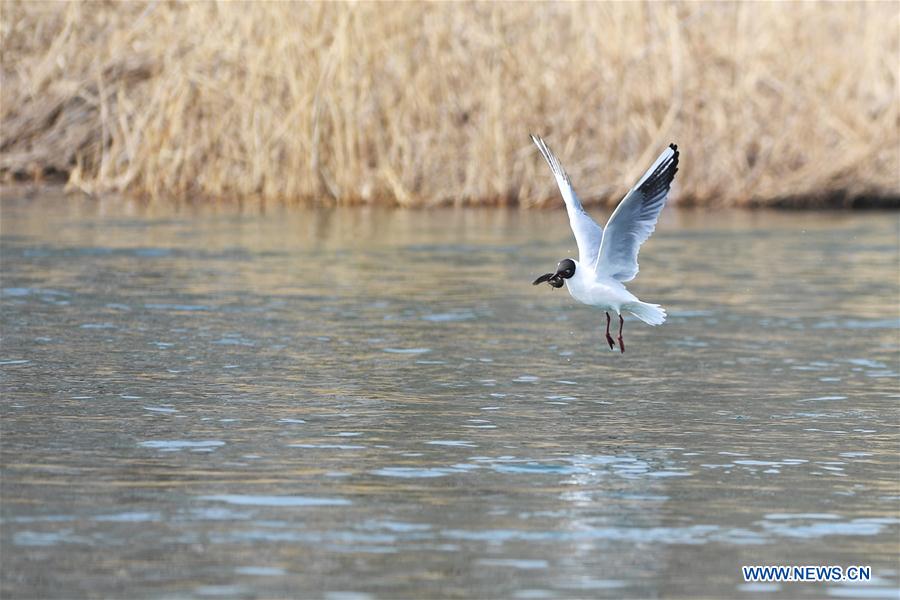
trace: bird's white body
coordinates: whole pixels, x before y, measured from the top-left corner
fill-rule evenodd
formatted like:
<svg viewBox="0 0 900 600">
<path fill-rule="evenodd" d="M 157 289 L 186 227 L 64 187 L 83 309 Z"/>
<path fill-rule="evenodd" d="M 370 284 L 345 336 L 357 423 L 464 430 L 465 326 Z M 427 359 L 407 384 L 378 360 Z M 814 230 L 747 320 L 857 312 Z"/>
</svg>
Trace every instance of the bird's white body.
<svg viewBox="0 0 900 600">
<path fill-rule="evenodd" d="M 666 317 L 665 310 L 657 305 L 642 302 L 620 282 L 610 277 L 598 276 L 590 269 L 580 268 L 578 261 L 574 261 L 576 265 L 575 275 L 564 282 L 571 296 L 581 303 L 598 308 L 605 311 L 613 311 L 620 316 L 624 312 L 631 313 L 646 323 L 652 325 L 658 325 L 663 323 Z"/>
<path fill-rule="evenodd" d="M 614 311 L 620 314 L 626 304 L 638 302 L 638 298 L 629 292 L 623 284 L 614 279 L 607 277 L 599 277 L 590 269 L 582 267 L 578 261 L 574 261 L 576 265 L 575 276 L 565 280 L 566 287 L 573 298 L 585 304 L 605 310 Z"/>
<path fill-rule="evenodd" d="M 666 319 L 666 312 L 657 305 L 642 302 L 624 287 L 624 283 L 633 279 L 638 273 L 637 257 L 641 245 L 653 232 L 678 166 L 678 149 L 673 143 L 656 160 L 618 205 L 604 228 L 600 227 L 584 210 L 565 171 L 557 158 L 539 137 L 531 136 L 552 170 L 565 203 L 570 223 L 579 251 L 579 260 L 567 259 L 560 262 L 557 273 L 542 276 L 535 283 L 546 281 L 556 288 L 563 279 L 572 297 L 578 301 L 620 315 L 620 334 L 619 341 L 621 346 L 621 315 L 623 311 L 634 315 L 649 325 L 661 325 Z M 607 341 L 612 345 L 607 318 Z"/>
</svg>

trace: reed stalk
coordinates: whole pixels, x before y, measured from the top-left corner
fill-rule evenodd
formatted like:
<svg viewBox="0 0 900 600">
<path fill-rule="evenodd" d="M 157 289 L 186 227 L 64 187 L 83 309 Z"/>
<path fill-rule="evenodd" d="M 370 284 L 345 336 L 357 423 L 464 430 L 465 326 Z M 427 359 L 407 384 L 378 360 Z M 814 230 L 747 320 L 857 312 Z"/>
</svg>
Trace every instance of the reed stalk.
<svg viewBox="0 0 900 600">
<path fill-rule="evenodd" d="M 239 198 L 336 203 L 390 203 L 404 206 L 517 203 L 525 207 L 560 204 L 553 180 L 527 134 L 542 134 L 560 156 L 582 196 L 589 202 L 614 203 L 667 143 L 677 141 L 683 156 L 673 200 L 685 205 L 726 206 L 853 203 L 872 198 L 896 206 L 900 191 L 900 4 L 893 2 L 808 3 L 704 2 L 679 3 L 149 2 L 59 2 L 3 0 L 0 36 L 0 172 L 7 180 L 63 175 L 71 188 L 93 193 L 121 192 L 154 198 Z"/>
</svg>

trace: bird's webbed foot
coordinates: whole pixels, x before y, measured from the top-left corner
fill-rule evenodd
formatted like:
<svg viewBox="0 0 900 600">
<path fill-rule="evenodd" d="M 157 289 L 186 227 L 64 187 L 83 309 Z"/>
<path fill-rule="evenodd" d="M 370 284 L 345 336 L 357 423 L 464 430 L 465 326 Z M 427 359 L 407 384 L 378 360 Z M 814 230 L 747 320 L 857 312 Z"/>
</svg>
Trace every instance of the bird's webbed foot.
<svg viewBox="0 0 900 600">
<path fill-rule="evenodd" d="M 606 339 L 609 345 L 610 350 L 614 350 L 615 346 L 614 338 L 612 337 L 610 333 L 606 333 Z"/>
</svg>

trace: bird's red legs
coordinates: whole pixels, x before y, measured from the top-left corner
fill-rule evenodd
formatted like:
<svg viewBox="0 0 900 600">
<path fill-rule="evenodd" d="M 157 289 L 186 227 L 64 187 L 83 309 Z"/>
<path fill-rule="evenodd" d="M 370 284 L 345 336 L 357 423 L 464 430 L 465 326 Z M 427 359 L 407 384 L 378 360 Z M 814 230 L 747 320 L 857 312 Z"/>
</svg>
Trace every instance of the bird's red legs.
<svg viewBox="0 0 900 600">
<path fill-rule="evenodd" d="M 622 335 L 624 320 L 620 313 L 619 318 L 620 322 L 618 340 L 621 352 L 621 353 L 625 353 L 625 347 Z"/>
<path fill-rule="evenodd" d="M 609 345 L 611 350 L 614 349 L 614 342 L 609 330 L 611 320 L 608 312 L 606 312 L 606 317 L 607 321 L 606 328 L 606 339 Z"/>
</svg>

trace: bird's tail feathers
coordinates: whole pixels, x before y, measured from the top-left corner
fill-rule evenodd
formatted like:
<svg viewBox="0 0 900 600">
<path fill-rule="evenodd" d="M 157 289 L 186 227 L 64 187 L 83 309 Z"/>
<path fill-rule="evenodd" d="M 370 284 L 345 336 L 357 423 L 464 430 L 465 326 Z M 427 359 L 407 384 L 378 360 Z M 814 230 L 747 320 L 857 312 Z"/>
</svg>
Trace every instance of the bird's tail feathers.
<svg viewBox="0 0 900 600">
<path fill-rule="evenodd" d="M 664 309 L 658 305 L 638 301 L 624 304 L 623 309 L 631 313 L 644 322 L 652 326 L 661 325 L 666 319 L 666 313 Z"/>
</svg>

